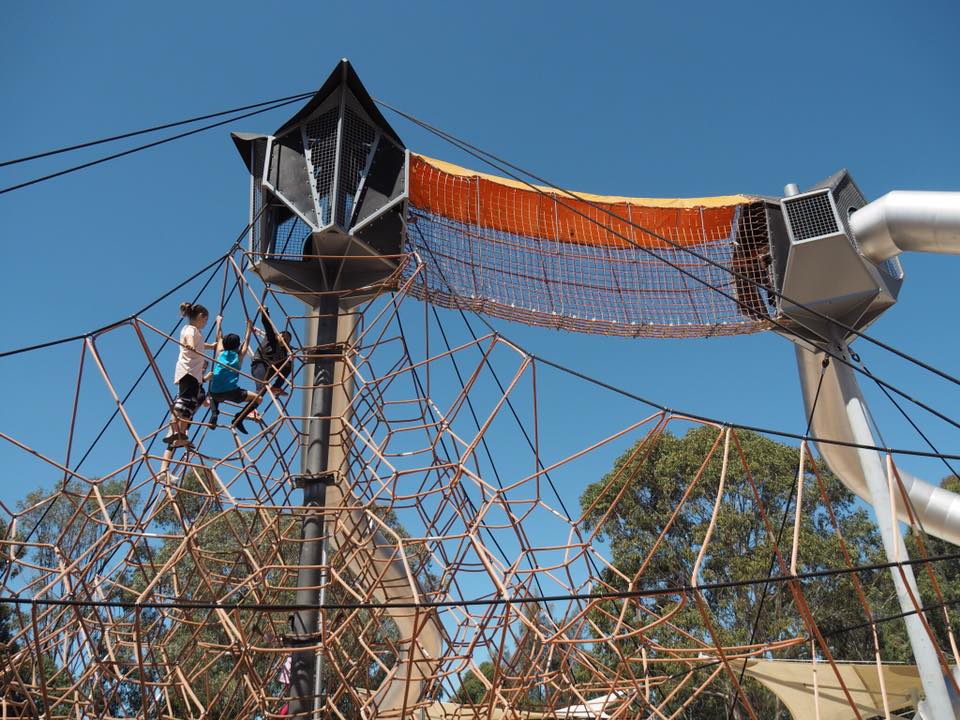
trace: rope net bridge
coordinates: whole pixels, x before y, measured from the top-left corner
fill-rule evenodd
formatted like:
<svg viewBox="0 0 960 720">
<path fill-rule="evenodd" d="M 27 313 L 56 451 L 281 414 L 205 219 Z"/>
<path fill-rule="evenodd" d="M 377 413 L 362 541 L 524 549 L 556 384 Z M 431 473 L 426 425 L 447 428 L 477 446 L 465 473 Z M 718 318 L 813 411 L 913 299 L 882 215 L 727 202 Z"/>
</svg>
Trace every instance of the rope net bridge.
<svg viewBox="0 0 960 720">
<path fill-rule="evenodd" d="M 811 697 L 827 718 L 869 717 L 913 703 L 919 684 L 912 666 L 882 666 L 887 616 L 899 611 L 869 592 L 887 574 L 857 569 L 872 559 L 844 535 L 843 495 L 802 446 L 783 460 L 787 482 L 769 460 L 771 441 L 755 434 L 634 405 L 610 415 L 611 426 L 560 430 L 558 424 L 578 396 L 611 405 L 623 400 L 552 370 L 496 332 L 477 332 L 460 316 L 414 300 L 469 308 L 539 324 L 637 333 L 729 332 L 760 328 L 731 305 L 703 303 L 678 278 L 652 289 L 657 272 L 626 248 L 603 244 L 555 207 L 521 204 L 538 233 L 520 236 L 496 215 L 507 186 L 491 188 L 418 159 L 425 181 L 412 198 L 415 231 L 384 292 L 353 307 L 354 330 L 339 347 L 310 347 L 298 336 L 296 304 L 243 271 L 248 258 L 237 249 L 208 278 L 201 297 L 223 312 L 225 329 L 255 322 L 263 305 L 270 305 L 274 324 L 293 330 L 294 370 L 286 396 L 265 390 L 260 419 L 248 435 L 206 426 L 201 412 L 190 427 L 194 448 L 183 448 L 163 473 L 161 447 L 177 335 L 142 316 L 54 350 L 78 382 L 62 414 L 69 418 L 65 450 L 38 450 L 11 428 L 0 429 L 5 450 L 48 487 L 15 507 L 0 503 L 0 579 L 6 634 L 0 643 L 0 717 L 283 718 L 292 651 L 319 653 L 318 705 L 324 718 L 696 718 L 719 696 L 740 717 L 771 717 L 773 703 L 812 714 Z M 297 390 L 310 386 L 303 363 L 335 353 L 335 440 L 343 454 L 322 510 L 302 505 L 295 485 L 303 439 Z M 304 519 L 317 511 L 325 517 L 320 632 L 308 638 L 291 632 Z M 674 228 L 677 240 L 720 243 L 747 231 L 750 201 L 702 211 L 662 210 L 689 223 Z M 928 629 L 948 662 L 957 662 L 948 599 L 938 589 L 939 566 L 932 561 L 921 566 L 932 582 L 916 607 L 933 603 Z M 728 533 L 742 515 L 762 519 L 761 532 L 744 547 L 753 580 L 734 583 L 716 548 L 747 541 Z M 734 642 L 732 632 L 768 594 L 768 613 L 755 639 Z M 440 190 L 458 182 L 479 188 L 480 208 L 452 206 Z M 639 506 L 658 510 L 657 520 L 624 545 L 622 529 Z M 824 589 L 856 600 L 856 616 L 837 618 L 830 605 L 811 603 Z M 487 217 L 482 258 L 455 244 Z M 604 313 L 579 308 L 576 287 L 610 296 Z M 669 314 L 645 316 L 647 290 L 673 300 Z M 792 490 L 804 512 L 782 517 L 770 508 Z M 679 476 L 660 477 L 682 437 L 686 451 Z M 596 268 L 575 276 L 568 271 L 589 255 Z M 544 237 L 581 232 L 576 247 Z M 101 413 L 113 418 L 107 434 L 93 435 Z M 814 518 L 819 536 L 802 532 L 803 518 Z M 691 533 L 688 512 L 702 517 L 701 529 Z M 790 696 L 799 681 L 809 694 Z"/>
<path fill-rule="evenodd" d="M 682 199 L 633 198 L 561 193 L 555 190 L 482 173 L 411 153 L 409 172 L 410 187 L 409 242 L 428 266 L 423 283 L 417 286 L 417 295 L 442 306 L 469 309 L 530 324 L 582 332 L 643 337 L 686 337 L 737 334 L 769 329 L 774 297 L 760 289 L 771 285 L 766 203 L 761 198 L 741 195 Z M 691 250 L 715 263 L 693 256 Z"/>
</svg>

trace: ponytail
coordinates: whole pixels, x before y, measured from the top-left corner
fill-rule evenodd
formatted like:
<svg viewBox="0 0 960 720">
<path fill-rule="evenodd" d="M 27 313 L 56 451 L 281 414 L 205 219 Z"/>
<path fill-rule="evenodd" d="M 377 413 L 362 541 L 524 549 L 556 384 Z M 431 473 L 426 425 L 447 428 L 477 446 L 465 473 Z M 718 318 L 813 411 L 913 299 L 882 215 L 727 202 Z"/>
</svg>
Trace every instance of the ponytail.
<svg viewBox="0 0 960 720">
<path fill-rule="evenodd" d="M 204 306 L 187 302 L 182 302 L 179 307 L 181 315 L 191 321 L 201 316 L 210 316 L 207 310 Z"/>
</svg>

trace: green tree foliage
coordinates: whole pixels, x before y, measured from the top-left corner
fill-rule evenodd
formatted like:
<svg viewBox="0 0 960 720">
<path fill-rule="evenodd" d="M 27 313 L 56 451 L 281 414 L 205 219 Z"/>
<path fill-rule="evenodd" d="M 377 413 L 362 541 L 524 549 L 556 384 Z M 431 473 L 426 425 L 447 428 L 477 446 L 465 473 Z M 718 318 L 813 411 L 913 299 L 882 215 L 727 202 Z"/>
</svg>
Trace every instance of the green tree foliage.
<svg viewBox="0 0 960 720">
<path fill-rule="evenodd" d="M 695 561 L 705 537 L 716 498 L 724 441 L 716 428 L 697 427 L 680 438 L 667 432 L 648 454 L 638 445 L 622 455 L 609 473 L 586 489 L 581 498 L 589 528 L 599 530 L 599 539 L 607 544 L 617 571 L 603 570 L 601 589 L 626 589 L 632 579 L 645 588 L 653 584 L 673 586 L 689 584 Z M 759 508 L 765 508 L 775 535 L 786 513 L 786 529 L 780 547 L 789 566 L 794 512 L 787 502 L 797 481 L 799 450 L 742 430 L 736 433 L 746 465 L 732 442 L 729 467 L 716 527 L 701 569 L 702 584 L 740 581 L 767 577 L 774 548 Z M 865 660 L 874 657 L 870 632 L 831 632 L 863 622 L 866 616 L 849 574 L 802 582 L 803 593 L 821 631 L 829 637 L 829 649 L 839 660 Z M 798 573 L 847 565 L 815 478 L 808 465 L 804 483 Z M 701 593 L 719 644 L 726 646 L 749 644 L 764 585 L 751 584 Z M 865 508 L 824 468 L 819 468 L 825 489 L 854 565 L 884 562 L 879 535 Z M 769 587 L 754 639 L 765 642 L 805 636 L 809 633 L 787 584 L 781 583 Z M 714 645 L 692 595 L 688 594 L 684 606 L 670 619 L 674 628 L 661 624 L 649 635 L 665 647 L 695 647 L 697 642 Z M 678 596 L 603 603 L 593 618 L 599 633 L 612 632 L 627 601 L 627 618 L 640 625 L 678 605 Z M 638 638 L 626 638 L 599 645 L 596 654 L 612 675 L 641 674 L 637 660 L 641 652 Z M 725 674 L 686 711 L 685 718 L 727 717 L 735 692 Z M 875 615 L 891 614 L 898 611 L 888 571 L 859 574 Z M 885 660 L 907 659 L 902 623 L 889 623 L 880 629 Z M 746 686 L 751 702 L 761 717 L 774 717 L 778 710 L 774 697 L 748 678 Z M 805 643 L 776 653 L 778 658 L 809 657 L 810 645 Z M 657 664 L 657 673 L 683 673 L 687 668 L 682 663 Z M 655 551 L 648 557 L 675 510 L 678 514 Z M 773 574 L 783 574 L 779 565 L 774 565 Z M 707 677 L 702 669 L 693 679 Z M 674 686 L 669 683 L 660 692 L 666 693 Z"/>
<path fill-rule="evenodd" d="M 13 658 L 20 644 L 14 639 L 18 629 L 17 616 L 15 606 L 3 603 L 0 607 L 0 682 L 5 687 L 12 687 L 15 682 Z M 9 588 L 15 570 L 15 565 L 9 562 L 9 554 L 15 546 L 0 543 L 0 576 L 3 580 L 2 585 Z M 9 540 L 7 524 L 0 519 L 0 540 Z M 14 693 L 13 702 L 23 703 L 25 698 Z"/>
<path fill-rule="evenodd" d="M 73 560 L 82 559 L 81 564 L 106 565 L 93 562 L 99 553 L 109 557 L 122 541 L 114 537 L 112 545 L 104 530 L 111 523 L 123 524 L 124 516 L 137 501 L 136 496 L 128 493 L 124 481 L 117 478 L 90 482 L 72 478 L 53 493 L 39 489 L 31 492 L 17 505 L 22 512 L 17 538 L 19 555 L 31 569 L 25 570 L 19 580 L 25 584 L 39 578 L 46 584 L 50 573 L 60 572 Z M 83 656 L 76 654 L 68 659 L 59 655 L 62 645 L 51 644 L 34 667 L 19 662 L 13 663 L 25 686 L 39 687 L 41 675 L 51 705 L 47 709 L 39 692 L 32 692 L 30 698 L 22 697 L 25 708 L 35 712 L 49 711 L 53 715 L 68 712 L 74 697 L 65 697 L 62 703 L 57 701 L 75 684 L 78 665 L 84 662 Z M 136 693 L 134 686 L 113 675 L 105 674 L 89 690 L 88 700 L 105 712 L 116 714 L 125 706 L 126 697 Z M 36 607 L 36 623 L 42 637 L 57 637 L 62 625 L 74 622 L 73 610 L 46 606 Z M 85 627 L 87 646 L 104 650 L 103 625 L 89 622 Z M 15 621 L 17 630 L 30 627 L 31 619 L 27 610 L 10 616 L 11 626 Z M 67 587 L 61 582 L 52 585 L 44 596 L 59 597 Z M 119 590 L 106 593 L 104 600 L 120 599 Z M 32 658 L 36 655 L 17 655 L 18 658 Z M 75 645 L 72 652 L 79 653 L 79 645 Z"/>
<path fill-rule="evenodd" d="M 486 679 L 487 684 L 477 675 L 475 670 L 468 671 L 462 679 L 461 684 L 452 697 L 453 702 L 474 706 L 478 706 L 483 702 L 488 684 L 494 674 L 494 664 L 489 661 L 484 661 L 479 666 L 479 670 Z"/>
<path fill-rule="evenodd" d="M 14 619 L 15 612 L 12 605 L 0 604 L 0 653 L 15 651 L 15 646 L 13 638 L 15 632 Z M 10 545 L 0 544 L 0 578 L 3 578 L 3 586 L 8 587 L 14 570 L 9 561 Z M 6 540 L 8 527 L 4 521 L 0 519 L 0 540 Z"/>
</svg>

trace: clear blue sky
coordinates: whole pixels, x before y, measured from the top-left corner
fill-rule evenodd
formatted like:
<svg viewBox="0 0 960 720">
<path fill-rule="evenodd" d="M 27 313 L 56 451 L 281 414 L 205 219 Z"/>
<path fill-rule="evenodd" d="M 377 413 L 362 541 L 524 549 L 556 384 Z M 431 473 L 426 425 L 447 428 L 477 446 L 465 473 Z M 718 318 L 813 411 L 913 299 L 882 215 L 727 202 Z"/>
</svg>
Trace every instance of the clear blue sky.
<svg viewBox="0 0 960 720">
<path fill-rule="evenodd" d="M 599 193 L 665 197 L 735 193 L 778 194 L 787 181 L 807 186 L 845 165 L 871 199 L 895 188 L 960 190 L 960 96 L 958 89 L 960 7 L 954 2 L 900 3 L 847 2 L 761 3 L 285 3 L 282 7 L 258 3 L 10 3 L 0 53 L 0 158 L 5 159 L 165 121 L 316 88 L 340 58 L 349 56 L 371 93 L 567 187 Z M 272 131 L 293 112 L 290 108 L 0 197 L 5 274 L 1 290 L 2 350 L 93 328 L 130 312 L 220 254 L 247 220 L 247 177 L 227 130 Z M 802 433 L 803 421 L 791 346 L 775 335 L 688 341 L 618 340 L 562 334 L 499 323 L 504 332 L 546 355 L 678 408 Z M 906 257 L 907 280 L 899 303 L 873 329 L 880 338 L 960 375 L 955 322 L 960 259 Z M 73 379 L 71 357 L 52 353 L 5 363 L 0 429 L 62 457 Z M 867 364 L 950 413 L 958 406 L 958 390 L 870 347 L 859 348 Z M 635 409 L 579 399 L 563 408 L 564 388 L 552 384 L 558 407 L 557 432 L 578 436 L 584 427 L 628 422 Z M 34 485 L 51 481 L 5 443 L 0 450 L 0 501 L 13 502 Z M 3 187 L 102 153 L 98 150 L 0 170 Z M 411 149 L 476 166 L 435 139 L 391 117 Z M 877 398 L 875 411 L 891 445 L 922 447 L 892 409 Z M 960 452 L 959 433 L 925 418 L 923 426 L 944 451 Z M 167 326 L 177 318 L 173 302 L 151 317 Z M 910 460 L 908 467 L 937 478 L 944 468 Z M 121 353 L 117 373 L 127 373 Z"/>
</svg>

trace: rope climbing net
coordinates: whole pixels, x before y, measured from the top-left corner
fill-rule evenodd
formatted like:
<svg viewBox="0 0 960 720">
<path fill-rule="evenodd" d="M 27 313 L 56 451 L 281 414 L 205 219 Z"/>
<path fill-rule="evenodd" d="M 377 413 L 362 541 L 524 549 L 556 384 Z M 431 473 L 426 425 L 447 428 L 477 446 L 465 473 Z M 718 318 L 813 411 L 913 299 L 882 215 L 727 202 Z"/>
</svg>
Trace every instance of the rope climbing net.
<svg viewBox="0 0 960 720">
<path fill-rule="evenodd" d="M 600 280 L 561 278 L 565 251 L 620 258 L 635 280 L 645 277 L 642 263 L 614 246 L 541 247 L 541 258 L 557 250 L 536 302 L 515 296 L 504 264 L 512 257 L 516 268 L 538 262 L 527 241 L 504 229 L 478 268 L 490 284 L 475 287 L 461 251 L 444 245 L 443 219 L 414 197 L 416 224 L 429 249 L 414 238 L 389 285 L 395 290 L 354 307 L 354 329 L 341 348 L 310 348 L 296 332 L 304 313 L 272 288 L 260 288 L 238 249 L 212 269 L 197 297 L 214 299 L 227 327 L 240 328 L 270 305 L 274 324 L 290 329 L 295 367 L 284 395 L 267 386 L 256 427 L 248 435 L 206 426 L 202 412 L 191 426 L 192 446 L 178 451 L 164 472 L 161 452 L 176 336 L 143 313 L 53 349 L 78 380 L 68 399 L 66 450 L 40 450 L 11 428 L 0 428 L 5 451 L 47 488 L 14 507 L 0 503 L 0 588 L 8 633 L 0 645 L 0 717 L 190 718 L 283 716 L 290 653 L 315 649 L 321 660 L 318 702 L 324 717 L 531 718 L 694 718 L 704 702 L 721 697 L 743 717 L 766 717 L 777 686 L 772 660 L 789 659 L 813 677 L 821 703 L 836 703 L 860 719 L 910 703 L 911 684 L 888 677 L 882 664 L 887 615 L 897 612 L 869 591 L 887 572 L 844 535 L 853 509 L 802 446 L 777 465 L 763 436 L 664 410 L 609 412 L 610 427 L 566 424 L 577 401 L 620 402 L 597 388 L 557 371 L 489 327 L 477 332 L 466 317 L 413 301 L 418 298 L 508 317 L 522 308 L 547 323 L 550 290 Z M 343 451 L 323 513 L 325 544 L 319 634 L 308 639 L 291 635 L 304 519 L 309 513 L 295 484 L 303 443 L 299 390 L 315 389 L 301 368 L 313 356 L 336 352 L 334 441 Z M 938 585 L 940 558 L 923 553 L 918 564 L 930 582 L 915 608 L 932 607 L 926 629 L 957 663 L 948 599 Z M 609 287 L 611 315 L 589 323 L 646 322 L 625 294 Z M 769 618 L 748 643 L 733 632 L 770 593 Z M 838 619 L 824 597 L 855 596 L 857 615 Z M 725 210 L 718 237 L 735 232 L 747 205 Z M 745 513 L 759 520 L 757 537 L 737 537 L 731 530 Z M 739 569 L 722 564 L 719 547 L 742 547 Z M 702 328 L 737 314 L 736 308 L 714 305 Z M 789 490 L 799 498 L 795 516 L 773 511 Z M 873 661 L 853 677 L 841 661 L 853 657 Z M 624 531 L 639 512 L 650 520 L 634 533 Z M 685 290 L 674 284 L 661 292 L 683 299 Z M 495 295 L 497 303 L 462 298 Z M 676 320 L 697 323 L 680 308 Z M 900 485 L 891 461 L 890 486 Z M 820 535 L 804 530 L 811 517 Z"/>
</svg>

